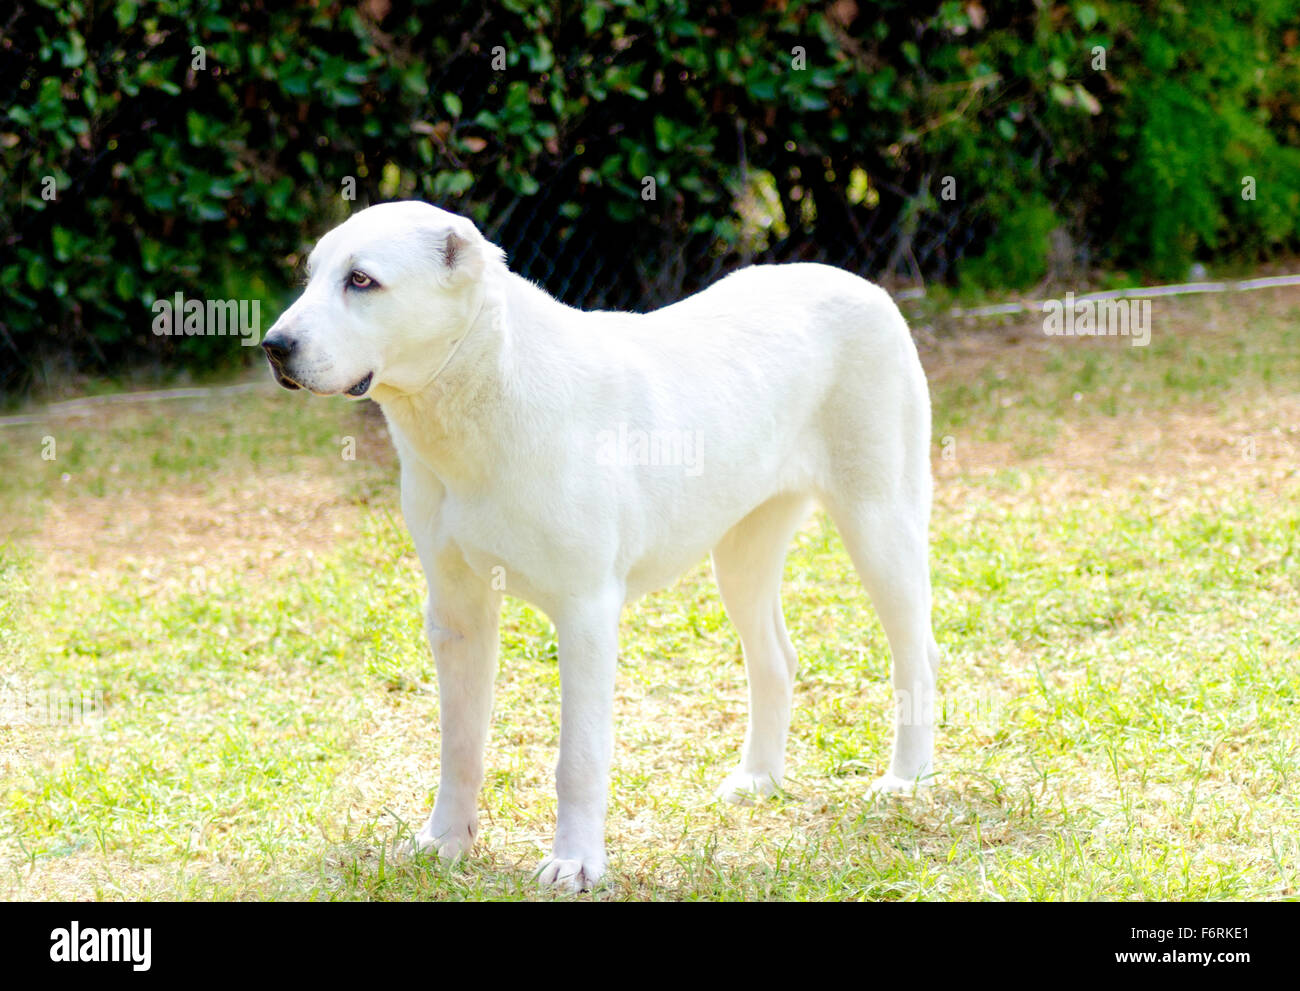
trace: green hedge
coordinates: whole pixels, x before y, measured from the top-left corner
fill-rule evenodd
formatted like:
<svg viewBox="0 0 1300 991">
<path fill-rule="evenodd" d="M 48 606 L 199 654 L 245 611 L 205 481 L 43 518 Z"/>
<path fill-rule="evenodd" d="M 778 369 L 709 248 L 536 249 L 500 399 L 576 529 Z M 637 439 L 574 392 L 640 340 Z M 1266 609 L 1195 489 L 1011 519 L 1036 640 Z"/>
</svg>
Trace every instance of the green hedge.
<svg viewBox="0 0 1300 991">
<path fill-rule="evenodd" d="M 287 296 L 302 247 L 359 204 L 414 195 L 472 215 L 510 250 L 513 263 L 574 302 L 649 306 L 747 258 L 823 257 L 879 277 L 889 268 L 994 285 L 1024 286 L 1050 274 L 1053 254 L 1179 276 L 1192 258 L 1248 261 L 1295 248 L 1300 220 L 1300 17 L 1290 1 L 1006 4 L 782 0 L 759 3 L 616 0 L 564 4 L 445 2 L 278 3 L 273 0 L 19 0 L 0 41 L 0 85 L 7 97 L 0 127 L 0 177 L 8 206 L 0 216 L 0 391 L 19 392 L 36 380 L 145 362 L 201 368 L 249 359 L 229 339 L 154 337 L 150 305 L 156 297 L 263 298 L 264 323 Z M 656 178 L 656 201 L 641 199 L 642 177 Z M 1255 177 L 1256 200 L 1242 200 L 1242 177 Z M 356 203 L 340 195 L 346 176 L 356 179 Z M 955 179 L 956 199 L 941 197 L 943 177 Z M 1094 47 L 1105 48 L 1106 70 L 1092 68 Z M 794 49 L 803 48 L 806 68 L 792 67 Z"/>
</svg>

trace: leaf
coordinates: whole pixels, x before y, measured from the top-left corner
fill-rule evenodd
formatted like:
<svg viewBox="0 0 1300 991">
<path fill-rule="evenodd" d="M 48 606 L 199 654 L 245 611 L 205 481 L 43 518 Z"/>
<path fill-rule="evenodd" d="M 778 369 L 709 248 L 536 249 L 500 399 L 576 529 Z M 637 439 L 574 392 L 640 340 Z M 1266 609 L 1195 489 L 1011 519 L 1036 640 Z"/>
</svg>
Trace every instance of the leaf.
<svg viewBox="0 0 1300 991">
<path fill-rule="evenodd" d="M 136 283 L 134 269 L 124 265 L 118 268 L 114 277 L 114 289 L 117 296 L 123 300 L 129 300 L 134 298 Z"/>
<path fill-rule="evenodd" d="M 306 72 L 285 74 L 279 77 L 280 88 L 287 94 L 296 97 L 306 97 L 310 91 L 311 82 L 310 77 Z"/>
<path fill-rule="evenodd" d="M 674 144 L 673 138 L 675 129 L 672 121 L 660 115 L 655 115 L 653 122 L 653 127 L 657 146 L 660 151 L 667 152 L 672 151 Z"/>
<path fill-rule="evenodd" d="M 143 196 L 145 203 L 155 210 L 162 212 L 170 212 L 174 210 L 176 205 L 176 198 L 174 190 L 166 187 L 155 187 L 146 191 Z"/>
<path fill-rule="evenodd" d="M 549 71 L 554 64 L 554 58 L 549 40 L 543 36 L 539 38 L 536 46 L 524 46 L 523 51 L 528 57 L 530 71 L 540 74 Z"/>
<path fill-rule="evenodd" d="M 34 255 L 27 265 L 27 284 L 32 288 L 39 291 L 44 289 L 47 283 L 47 272 L 45 260 L 40 255 Z"/>
<path fill-rule="evenodd" d="M 330 91 L 330 98 L 334 106 L 354 106 L 361 103 L 361 95 L 355 88 L 348 86 L 339 86 Z"/>
<path fill-rule="evenodd" d="M 540 190 L 540 185 L 532 175 L 525 173 L 507 173 L 504 178 L 507 186 L 523 196 L 530 196 L 535 194 Z"/>
<path fill-rule="evenodd" d="M 1086 109 L 1089 114 L 1094 115 L 1100 114 L 1102 110 L 1102 106 L 1098 100 L 1080 84 L 1076 83 L 1073 88 L 1073 93 L 1079 105 Z"/>
<path fill-rule="evenodd" d="M 460 171 L 440 173 L 436 178 L 434 184 L 435 195 L 440 197 L 447 196 L 460 196 L 473 187 L 474 181 L 473 175 L 469 171 L 460 170 Z"/>
<path fill-rule="evenodd" d="M 140 6 L 137 0 L 119 0 L 114 9 L 114 15 L 119 30 L 124 31 L 134 23 Z"/>
<path fill-rule="evenodd" d="M 62 65 L 66 68 L 75 68 L 81 66 L 86 61 L 86 51 L 84 41 L 81 35 L 75 31 L 69 33 L 68 40 L 61 45 L 55 45 L 61 49 L 62 59 Z"/>
<path fill-rule="evenodd" d="M 73 256 L 73 236 L 71 232 L 60 226 L 54 226 L 51 231 L 54 257 L 58 262 L 67 263 Z"/>
</svg>

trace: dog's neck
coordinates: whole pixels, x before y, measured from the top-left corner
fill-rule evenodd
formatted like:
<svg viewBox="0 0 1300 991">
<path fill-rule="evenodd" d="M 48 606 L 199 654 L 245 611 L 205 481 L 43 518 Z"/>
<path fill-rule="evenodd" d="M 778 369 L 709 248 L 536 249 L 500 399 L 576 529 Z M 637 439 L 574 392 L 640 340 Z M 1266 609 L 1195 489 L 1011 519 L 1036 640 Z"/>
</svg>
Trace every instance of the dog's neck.
<svg viewBox="0 0 1300 991">
<path fill-rule="evenodd" d="M 510 460 L 509 451 L 501 449 L 506 439 L 520 440 L 531 425 L 548 421 L 547 410 L 529 408 L 543 404 L 550 407 L 562 404 L 572 388 L 573 330 L 592 315 L 565 306 L 503 265 L 486 280 L 484 301 L 442 368 L 420 391 L 408 393 L 377 389 L 371 394 L 378 401 L 405 457 L 413 454 L 449 488 L 472 488 L 484 484 L 494 471 L 504 470 Z"/>
</svg>

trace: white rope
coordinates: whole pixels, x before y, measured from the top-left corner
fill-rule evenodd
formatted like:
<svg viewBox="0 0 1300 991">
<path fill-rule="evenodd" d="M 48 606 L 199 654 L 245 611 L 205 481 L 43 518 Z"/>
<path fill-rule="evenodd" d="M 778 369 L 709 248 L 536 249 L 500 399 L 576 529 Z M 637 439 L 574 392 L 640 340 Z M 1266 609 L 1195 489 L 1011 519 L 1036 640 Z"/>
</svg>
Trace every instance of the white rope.
<svg viewBox="0 0 1300 991">
<path fill-rule="evenodd" d="M 1268 288 L 1300 285 L 1300 274 L 1243 280 L 1235 282 L 1199 282 L 1146 287 L 1137 287 L 1074 295 L 1075 303 L 1128 298 L 1147 298 L 1208 293 L 1242 292 Z M 1045 300 L 1003 303 L 969 308 L 953 308 L 948 311 L 949 316 L 971 318 L 1014 314 L 1028 311 L 1042 312 Z M 918 298 L 925 295 L 924 290 L 914 291 L 907 297 L 900 293 L 898 298 Z"/>
<path fill-rule="evenodd" d="M 187 399 L 200 399 L 214 396 L 260 390 L 270 392 L 274 387 L 273 383 L 269 381 L 210 387 L 195 387 L 153 391 L 132 392 L 80 398 L 49 404 L 38 413 L 0 417 L 0 427 L 13 426 L 45 422 L 52 417 L 72 417 L 91 414 L 105 406 Z"/>
</svg>

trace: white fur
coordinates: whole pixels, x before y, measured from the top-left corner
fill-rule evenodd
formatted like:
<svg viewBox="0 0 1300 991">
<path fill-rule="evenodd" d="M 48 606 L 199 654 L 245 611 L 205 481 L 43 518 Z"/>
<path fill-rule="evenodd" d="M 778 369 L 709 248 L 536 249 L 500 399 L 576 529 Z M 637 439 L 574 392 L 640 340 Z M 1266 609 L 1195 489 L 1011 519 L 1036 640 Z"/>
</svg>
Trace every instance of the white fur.
<svg viewBox="0 0 1300 991">
<path fill-rule="evenodd" d="M 508 270 L 500 253 L 466 220 L 423 203 L 402 201 L 363 210 L 323 237 L 312 254 L 310 284 L 267 337 L 294 348 L 281 374 L 319 394 L 342 393 L 372 376 L 367 394 L 381 405 L 400 456 L 403 510 L 428 580 L 427 630 L 436 659 L 441 702 L 442 775 L 434 809 L 414 844 L 448 857 L 463 854 L 473 845 L 496 662 L 501 588 L 543 609 L 557 626 L 562 693 L 557 832 L 540 880 L 570 889 L 590 887 L 607 869 L 604 837 L 619 617 L 624 604 L 671 582 L 710 551 L 726 610 L 740 633 L 750 686 L 750 719 L 738 766 L 719 790 L 730 801 L 774 792 L 782 779 L 796 656 L 784 627 L 779 594 L 785 547 L 815 499 L 828 510 L 879 613 L 891 647 L 897 708 L 893 758 L 878 790 L 908 790 L 932 774 L 933 696 L 939 656 L 931 634 L 927 534 L 931 494 L 929 396 L 906 322 L 884 290 L 843 271 L 816 264 L 757 266 L 738 271 L 693 297 L 645 315 L 575 311 Z M 377 280 L 378 289 L 344 289 L 353 270 Z"/>
</svg>

